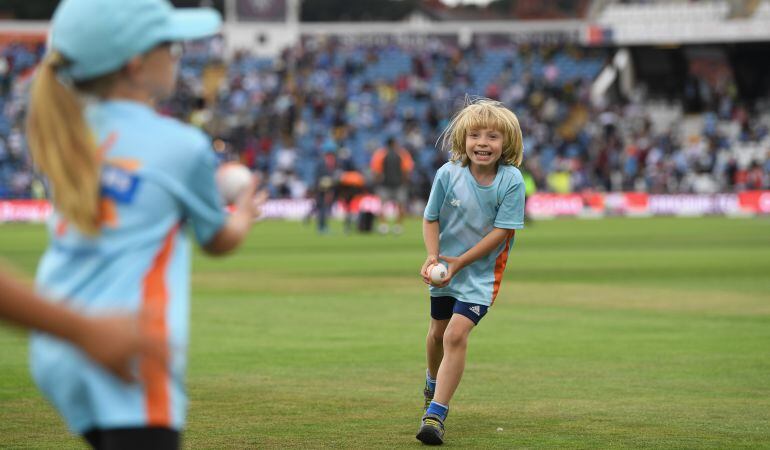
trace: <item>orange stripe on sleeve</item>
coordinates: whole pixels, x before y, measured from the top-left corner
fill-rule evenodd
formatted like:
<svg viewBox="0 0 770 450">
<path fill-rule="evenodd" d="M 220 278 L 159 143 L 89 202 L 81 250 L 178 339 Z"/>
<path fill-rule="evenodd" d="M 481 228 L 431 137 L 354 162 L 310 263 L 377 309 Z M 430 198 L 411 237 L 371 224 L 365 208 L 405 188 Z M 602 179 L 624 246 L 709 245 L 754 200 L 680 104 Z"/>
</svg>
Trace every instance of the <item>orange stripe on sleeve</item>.
<svg viewBox="0 0 770 450">
<path fill-rule="evenodd" d="M 141 166 L 141 162 L 139 160 L 123 158 L 110 158 L 106 160 L 110 165 L 118 167 L 129 172 L 133 172 L 138 170 Z"/>
<path fill-rule="evenodd" d="M 174 240 L 179 226 L 177 225 L 170 230 L 144 279 L 143 286 L 143 308 L 148 317 L 148 322 L 149 331 L 154 335 L 168 337 L 168 325 L 166 321 L 166 316 L 169 297 L 165 276 L 173 249 Z M 154 362 L 142 360 L 141 365 L 141 372 L 145 385 L 145 403 L 148 426 L 171 426 L 171 421 L 168 368 L 161 366 Z"/>
<path fill-rule="evenodd" d="M 104 142 L 98 146 L 97 151 L 97 157 L 100 161 L 104 159 L 105 155 L 108 153 L 115 143 L 118 137 L 117 132 L 111 132 L 106 138 Z"/>
<path fill-rule="evenodd" d="M 493 304 L 497 296 L 507 262 L 511 241 L 515 234 L 515 230 L 511 229 L 508 233 L 506 240 L 506 244 L 504 249 L 496 259 L 494 273 L 494 283 L 493 287 L 492 300 L 491 304 Z"/>
</svg>

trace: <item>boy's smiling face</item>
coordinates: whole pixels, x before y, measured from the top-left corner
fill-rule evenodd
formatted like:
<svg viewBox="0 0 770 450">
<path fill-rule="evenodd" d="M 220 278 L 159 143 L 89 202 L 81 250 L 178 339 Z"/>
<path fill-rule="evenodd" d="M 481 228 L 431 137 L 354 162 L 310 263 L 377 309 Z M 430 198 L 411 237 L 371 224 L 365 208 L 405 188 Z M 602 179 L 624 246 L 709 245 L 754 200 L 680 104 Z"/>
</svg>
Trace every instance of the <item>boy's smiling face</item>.
<svg viewBox="0 0 770 450">
<path fill-rule="evenodd" d="M 466 153 L 472 164 L 484 168 L 487 166 L 495 166 L 501 157 L 504 138 L 503 132 L 488 128 L 481 129 L 470 129 L 466 134 Z"/>
</svg>

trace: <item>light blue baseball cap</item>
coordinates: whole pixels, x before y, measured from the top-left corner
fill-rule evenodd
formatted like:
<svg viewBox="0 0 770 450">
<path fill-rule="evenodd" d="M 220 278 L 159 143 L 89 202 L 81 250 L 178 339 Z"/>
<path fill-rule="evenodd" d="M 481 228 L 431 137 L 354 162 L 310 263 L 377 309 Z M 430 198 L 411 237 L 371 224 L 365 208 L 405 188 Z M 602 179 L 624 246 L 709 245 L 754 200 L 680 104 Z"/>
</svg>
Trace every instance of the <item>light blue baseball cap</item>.
<svg viewBox="0 0 770 450">
<path fill-rule="evenodd" d="M 222 23 L 221 15 L 212 8 L 175 8 L 166 0 L 63 0 L 54 13 L 51 26 L 50 46 L 59 52 L 72 63 L 61 69 L 60 73 L 74 80 L 86 80 L 117 70 L 132 58 L 148 51 L 162 43 L 202 38 L 217 33 Z"/>
</svg>

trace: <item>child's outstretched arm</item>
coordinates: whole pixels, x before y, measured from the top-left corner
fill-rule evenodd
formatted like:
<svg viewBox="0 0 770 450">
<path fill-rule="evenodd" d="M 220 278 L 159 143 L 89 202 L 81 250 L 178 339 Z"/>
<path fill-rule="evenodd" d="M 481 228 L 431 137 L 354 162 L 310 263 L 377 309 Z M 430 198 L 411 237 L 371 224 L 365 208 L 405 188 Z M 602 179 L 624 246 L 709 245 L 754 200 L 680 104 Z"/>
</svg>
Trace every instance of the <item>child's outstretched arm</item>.
<svg viewBox="0 0 770 450">
<path fill-rule="evenodd" d="M 257 190 L 261 179 L 255 175 L 249 187 L 240 195 L 236 201 L 234 211 L 228 218 L 224 225 L 219 231 L 203 249 L 207 254 L 216 256 L 225 254 L 233 250 L 238 247 L 248 234 L 254 221 L 261 215 L 261 209 L 267 199 L 267 192 Z"/>
<path fill-rule="evenodd" d="M 438 263 L 439 253 L 439 224 L 438 220 L 434 221 L 429 221 L 425 219 L 423 221 L 423 238 L 427 254 L 427 257 L 420 271 L 420 274 L 426 284 L 430 284 L 430 280 L 428 270 L 431 266 Z"/>
<path fill-rule="evenodd" d="M 439 255 L 439 259 L 448 262 L 447 274 L 442 283 L 437 286 L 442 287 L 448 285 L 453 276 L 466 266 L 487 255 L 507 239 L 513 236 L 514 230 L 495 227 L 491 232 L 487 234 L 484 238 L 466 252 L 461 255 L 456 257 L 443 255 Z"/>
</svg>

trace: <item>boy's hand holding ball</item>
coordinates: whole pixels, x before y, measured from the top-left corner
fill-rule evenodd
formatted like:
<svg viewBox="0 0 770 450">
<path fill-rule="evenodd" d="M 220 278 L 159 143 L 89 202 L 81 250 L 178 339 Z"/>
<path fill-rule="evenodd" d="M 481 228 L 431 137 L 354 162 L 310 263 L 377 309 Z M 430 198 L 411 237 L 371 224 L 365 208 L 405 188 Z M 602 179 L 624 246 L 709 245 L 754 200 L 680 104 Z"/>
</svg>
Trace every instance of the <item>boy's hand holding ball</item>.
<svg viewBox="0 0 770 450">
<path fill-rule="evenodd" d="M 429 255 L 423 265 L 421 269 L 420 273 L 425 283 L 434 286 L 442 286 L 446 284 L 448 272 L 448 268 L 439 262 L 439 257 L 435 256 Z"/>
<path fill-rule="evenodd" d="M 426 282 L 437 287 L 444 287 L 448 285 L 455 274 L 464 268 L 466 265 L 461 257 L 456 257 L 439 255 L 436 261 L 432 266 L 428 268 Z M 438 262 L 438 260 L 445 261 L 447 265 Z"/>
<path fill-rule="evenodd" d="M 430 269 L 429 276 L 431 283 L 435 286 L 442 285 L 447 275 L 448 271 L 447 267 L 440 263 L 432 265 Z"/>
<path fill-rule="evenodd" d="M 431 284 L 430 273 L 433 266 L 438 263 L 438 257 L 433 255 L 428 255 L 420 270 L 420 274 L 425 284 Z"/>
</svg>

